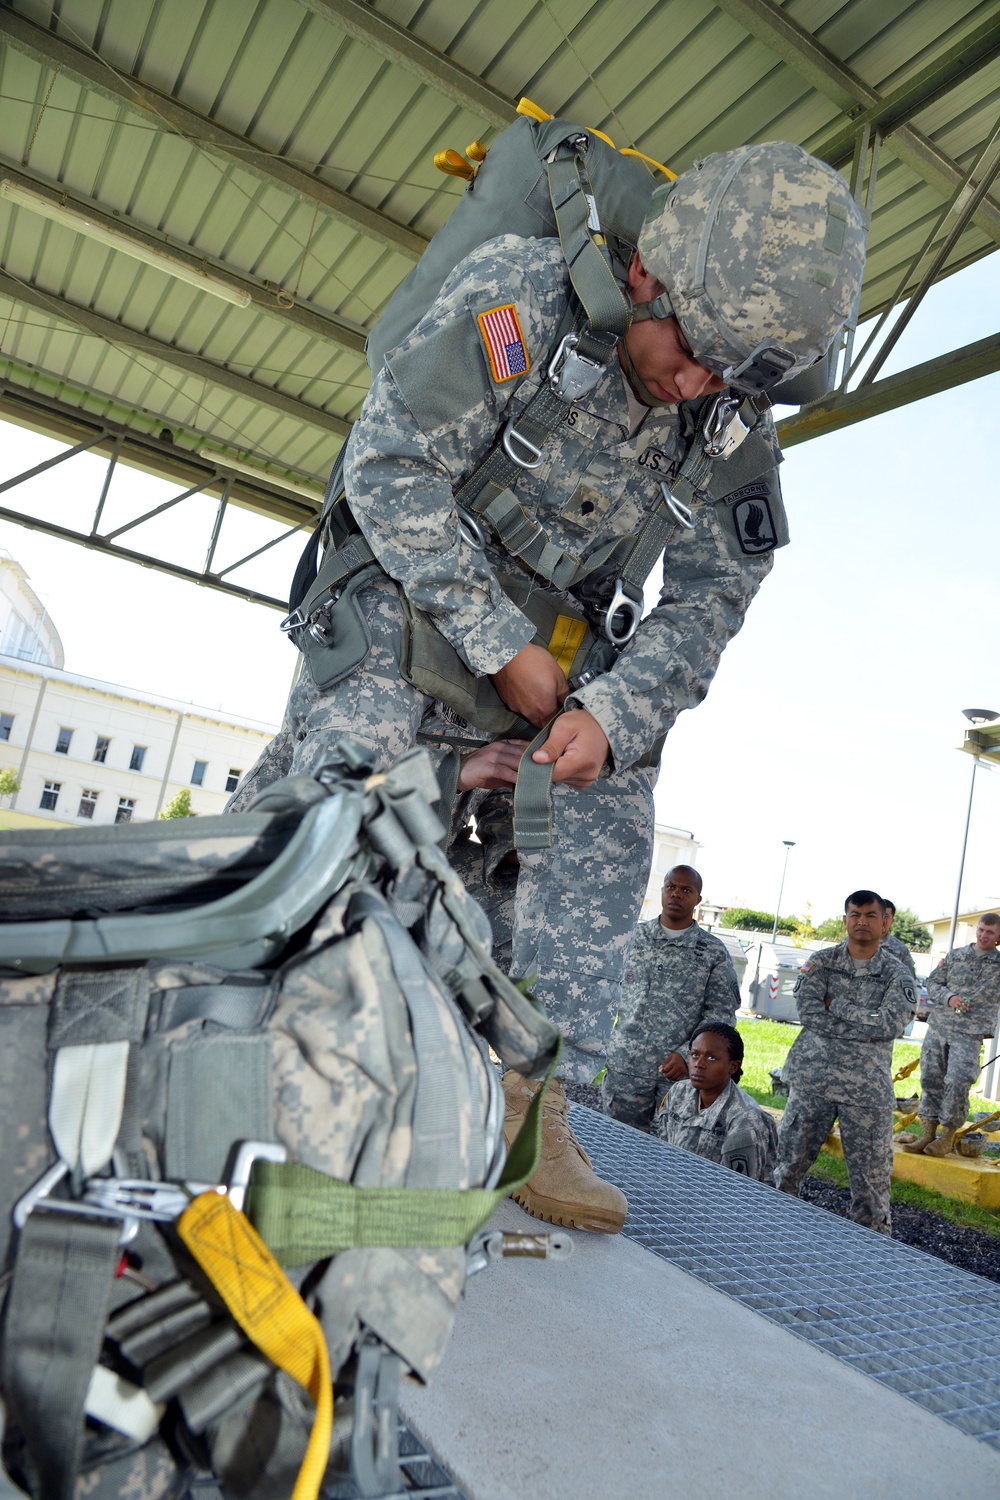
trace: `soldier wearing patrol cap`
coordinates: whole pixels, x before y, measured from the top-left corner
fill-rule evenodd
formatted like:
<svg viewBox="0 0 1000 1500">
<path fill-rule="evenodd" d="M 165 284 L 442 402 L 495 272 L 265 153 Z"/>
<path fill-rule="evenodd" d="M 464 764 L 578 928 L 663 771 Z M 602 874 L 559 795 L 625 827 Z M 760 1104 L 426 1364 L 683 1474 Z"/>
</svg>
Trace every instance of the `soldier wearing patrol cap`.
<svg viewBox="0 0 1000 1500">
<path fill-rule="evenodd" d="M 346 498 L 375 567 L 342 590 L 367 645 L 348 671 L 300 672 L 282 730 L 233 800 L 240 807 L 276 776 L 318 768 L 338 738 L 352 735 L 387 764 L 417 741 L 434 744 L 459 734 L 484 743 L 463 758 L 459 789 L 512 786 L 525 742 L 476 732 L 443 683 L 433 691 L 412 685 L 412 642 L 430 621 L 435 641 L 473 683 L 487 679 L 503 704 L 536 727 L 555 720 L 534 762 L 552 766 L 551 845 L 520 852 L 512 936 L 512 975 L 526 978 L 565 1035 L 561 1077 L 589 1083 L 600 1069 L 617 1006 L 624 959 L 637 919 L 652 853 L 652 774 L 660 742 L 680 711 L 698 704 L 787 532 L 777 472 L 780 459 L 765 392 L 820 359 L 855 307 L 865 255 L 862 219 L 841 176 L 794 145 L 774 143 L 711 156 L 655 193 L 627 276 L 635 318 L 601 377 L 579 395 L 565 378 L 573 294 L 560 241 L 504 235 L 479 246 L 453 270 L 414 331 L 386 356 L 346 447 Z M 619 1190 L 596 1176 L 569 1128 L 559 1087 L 547 1109 L 541 1166 L 518 1197 L 530 1210 L 556 1222 L 607 1231 L 620 1229 L 627 1206 Z M 491 451 L 499 431 L 547 387 L 566 405 L 550 437 L 519 460 L 517 475 L 476 525 L 457 509 L 453 493 Z M 525 600 L 541 590 L 570 616 L 584 614 L 611 644 L 603 669 L 571 682 L 553 651 L 537 643 Z M 639 538 L 653 562 L 665 546 L 660 603 L 640 624 L 641 584 L 618 559 L 629 538 Z M 514 1138 L 536 1083 L 507 1074 L 508 1138 Z"/>
</svg>

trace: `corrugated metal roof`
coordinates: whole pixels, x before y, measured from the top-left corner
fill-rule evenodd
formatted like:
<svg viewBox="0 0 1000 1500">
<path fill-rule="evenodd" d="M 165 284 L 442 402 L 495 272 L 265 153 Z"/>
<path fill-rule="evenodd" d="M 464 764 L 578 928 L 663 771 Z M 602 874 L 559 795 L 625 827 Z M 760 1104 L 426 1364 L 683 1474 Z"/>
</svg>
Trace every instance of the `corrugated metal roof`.
<svg viewBox="0 0 1000 1500">
<path fill-rule="evenodd" d="M 52 431 L 78 410 L 152 438 L 141 452 L 125 443 L 122 455 L 184 477 L 205 444 L 283 474 L 321 484 L 368 387 L 363 334 L 454 204 L 462 185 L 432 167 L 434 150 L 493 138 L 521 94 L 682 170 L 701 154 L 751 140 L 786 137 L 819 151 L 849 172 L 853 131 L 890 102 L 897 115 L 881 147 L 862 313 L 867 316 L 890 300 L 948 200 L 994 130 L 1000 109 L 1000 0 L 718 0 L 425 0 L 59 0 L 14 0 L 0 8 L 0 174 L 94 211 L 248 290 L 250 306 L 235 307 L 0 197 L 0 372 L 8 411 Z M 993 250 L 1000 240 L 1000 193 L 962 232 L 941 275 Z M 236 481 L 233 497 L 295 520 L 311 505 Z"/>
</svg>

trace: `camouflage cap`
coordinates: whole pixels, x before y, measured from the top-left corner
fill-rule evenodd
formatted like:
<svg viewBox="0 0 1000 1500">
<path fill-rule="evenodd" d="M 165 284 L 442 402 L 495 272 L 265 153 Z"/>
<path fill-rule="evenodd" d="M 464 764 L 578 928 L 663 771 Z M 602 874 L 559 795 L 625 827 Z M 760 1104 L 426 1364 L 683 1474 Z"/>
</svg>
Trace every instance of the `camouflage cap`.
<svg viewBox="0 0 1000 1500">
<path fill-rule="evenodd" d="M 841 175 L 800 147 L 786 142 L 773 142 L 711 155 L 654 193 L 638 241 L 643 266 L 667 289 L 655 315 L 675 314 L 696 358 L 734 384 L 757 390 L 802 372 L 820 358 L 855 311 L 864 266 L 866 233 L 861 213 Z"/>
</svg>

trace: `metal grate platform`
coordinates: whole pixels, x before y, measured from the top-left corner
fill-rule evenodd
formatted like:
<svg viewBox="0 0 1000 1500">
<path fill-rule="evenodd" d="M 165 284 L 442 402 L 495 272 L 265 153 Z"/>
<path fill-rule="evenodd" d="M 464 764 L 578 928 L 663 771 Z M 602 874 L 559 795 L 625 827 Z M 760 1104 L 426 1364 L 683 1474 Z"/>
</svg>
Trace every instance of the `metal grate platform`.
<svg viewBox="0 0 1000 1500">
<path fill-rule="evenodd" d="M 464 1496 L 438 1460 L 430 1452 L 404 1421 L 400 1421 L 398 1431 L 401 1476 L 404 1482 L 402 1487 L 378 1498 L 380 1500 L 466 1500 Z M 325 1486 L 322 1493 L 322 1500 L 359 1500 L 358 1490 L 352 1481 L 346 1480 L 337 1484 Z"/>
<path fill-rule="evenodd" d="M 1000 1376 L 996 1375 L 1000 1333 L 1000 1286 L 665 1143 L 580 1105 L 572 1105 L 570 1122 L 598 1172 L 625 1191 L 630 1206 L 623 1234 L 689 1274 L 943 1418 L 963 1432 L 1000 1450 Z"/>
</svg>

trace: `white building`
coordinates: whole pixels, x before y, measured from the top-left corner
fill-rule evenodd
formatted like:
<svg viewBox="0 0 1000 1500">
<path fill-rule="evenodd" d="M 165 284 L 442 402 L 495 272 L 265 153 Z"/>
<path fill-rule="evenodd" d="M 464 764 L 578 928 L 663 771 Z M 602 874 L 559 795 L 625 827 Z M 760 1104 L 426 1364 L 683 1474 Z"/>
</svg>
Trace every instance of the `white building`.
<svg viewBox="0 0 1000 1500">
<path fill-rule="evenodd" d="M 654 848 L 652 864 L 639 920 L 646 921 L 659 916 L 661 909 L 661 890 L 666 873 L 676 865 L 681 864 L 696 866 L 696 859 L 700 846 L 690 832 L 657 823 L 654 828 Z"/>
<path fill-rule="evenodd" d="M 64 654 L 61 641 L 42 604 L 31 589 L 23 569 L 7 553 L 0 553 L 0 771 L 13 770 L 20 785 L 16 793 L 0 797 L 0 827 L 101 824 L 154 819 L 182 787 L 190 789 L 192 813 L 221 813 L 232 790 L 274 733 L 273 726 L 63 671 Z"/>
<path fill-rule="evenodd" d="M 35 663 L 61 668 L 64 664 L 64 652 L 60 638 L 48 615 L 46 607 L 30 587 L 28 576 L 18 562 L 5 549 L 0 549 L 0 654 Z"/>
</svg>

